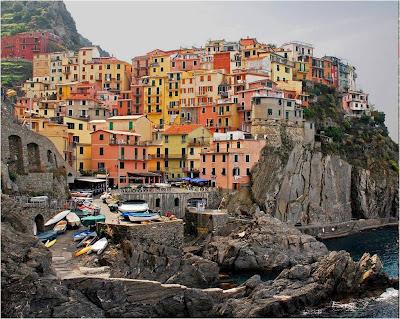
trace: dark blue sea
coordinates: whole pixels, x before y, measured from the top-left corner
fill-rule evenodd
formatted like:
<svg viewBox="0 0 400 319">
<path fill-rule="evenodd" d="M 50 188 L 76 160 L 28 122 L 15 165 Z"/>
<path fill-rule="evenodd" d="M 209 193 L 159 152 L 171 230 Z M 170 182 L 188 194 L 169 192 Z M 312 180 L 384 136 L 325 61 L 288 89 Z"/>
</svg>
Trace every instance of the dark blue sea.
<svg viewBox="0 0 400 319">
<path fill-rule="evenodd" d="M 323 241 L 330 250 L 345 250 L 349 252 L 355 260 L 359 260 L 364 252 L 368 252 L 372 255 L 377 254 L 380 258 L 383 264 L 384 270 L 392 277 L 399 278 L 399 266 L 398 262 L 399 258 L 399 235 L 397 227 L 390 227 L 373 230 L 364 231 L 356 234 L 341 238 L 327 240 Z M 336 317 L 361 318 L 399 318 L 399 297 L 398 290 L 389 287 L 382 295 L 377 297 L 352 300 L 345 302 L 332 302 L 325 307 L 320 309 L 309 309 L 300 314 L 300 317 L 317 317 L 321 318 Z"/>
</svg>

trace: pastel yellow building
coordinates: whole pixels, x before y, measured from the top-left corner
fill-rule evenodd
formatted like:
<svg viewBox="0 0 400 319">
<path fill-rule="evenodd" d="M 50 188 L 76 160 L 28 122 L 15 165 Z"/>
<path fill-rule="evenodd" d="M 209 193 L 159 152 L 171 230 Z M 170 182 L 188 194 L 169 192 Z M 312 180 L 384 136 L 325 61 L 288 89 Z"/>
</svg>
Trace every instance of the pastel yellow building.
<svg viewBox="0 0 400 319">
<path fill-rule="evenodd" d="M 152 141 L 152 135 L 153 125 L 151 121 L 143 115 L 128 115 L 126 116 L 114 116 L 106 119 L 106 129 L 110 130 L 123 131 L 128 131 L 140 134 L 141 136 L 140 140 L 143 142 Z"/>
<path fill-rule="evenodd" d="M 190 172 L 196 173 L 200 165 L 200 157 L 195 158 L 195 153 L 200 153 L 198 148 L 195 152 L 195 148 L 202 147 L 201 143 L 209 142 L 210 136 L 210 132 L 203 126 L 199 124 L 187 124 L 183 125 L 174 125 L 165 130 L 163 134 L 163 150 L 165 162 L 164 163 L 165 174 L 170 178 L 177 178 L 186 176 Z"/>
<path fill-rule="evenodd" d="M 91 161 L 92 157 L 91 150 L 91 132 L 89 128 L 88 121 L 74 118 L 70 117 L 64 117 L 64 123 L 67 127 L 68 133 L 72 134 L 72 140 L 74 148 L 73 161 L 73 167 L 78 171 L 91 171 Z"/>
<path fill-rule="evenodd" d="M 268 53 L 269 57 L 270 57 L 271 73 L 271 77 L 272 81 L 276 82 L 283 81 L 292 81 L 293 79 L 293 62 L 292 62 L 285 58 L 277 54 L 272 53 Z"/>
<path fill-rule="evenodd" d="M 153 133 L 153 137 L 151 141 L 145 143 L 147 151 L 148 157 L 147 166 L 148 164 L 148 169 L 151 173 L 152 172 L 160 173 L 165 171 L 164 164 L 163 144 L 162 139 L 163 138 L 160 131 L 154 131 Z"/>
<path fill-rule="evenodd" d="M 277 88 L 281 90 L 292 91 L 296 92 L 296 94 L 301 94 L 302 92 L 302 82 L 300 81 L 295 81 L 289 80 L 291 81 L 283 82 L 281 81 L 277 82 Z"/>
</svg>

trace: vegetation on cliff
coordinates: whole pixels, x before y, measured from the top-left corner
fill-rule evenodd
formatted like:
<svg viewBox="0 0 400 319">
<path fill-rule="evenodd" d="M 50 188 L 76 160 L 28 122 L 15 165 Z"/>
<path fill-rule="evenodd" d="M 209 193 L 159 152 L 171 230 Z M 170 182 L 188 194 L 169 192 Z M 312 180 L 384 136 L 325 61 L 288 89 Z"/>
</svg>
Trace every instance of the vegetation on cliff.
<svg viewBox="0 0 400 319">
<path fill-rule="evenodd" d="M 346 117 L 341 105 L 341 101 L 339 93 L 335 90 L 324 85 L 315 84 L 312 88 L 308 88 L 309 92 L 314 98 L 309 108 L 305 110 L 305 115 L 306 119 L 314 121 L 317 131 L 321 134 L 332 139 L 321 139 L 321 149 L 324 154 L 336 154 L 354 166 L 370 170 L 379 174 L 392 175 L 397 178 L 398 170 L 398 145 L 389 137 L 387 128 L 384 123 L 385 119 L 385 115 L 383 112 L 373 111 L 371 117 L 367 116 L 363 116 L 360 118 L 354 118 Z"/>
<path fill-rule="evenodd" d="M 3 87 L 10 87 L 21 84 L 32 75 L 32 62 L 24 60 L 6 59 L 1 59 L 1 82 Z"/>
</svg>

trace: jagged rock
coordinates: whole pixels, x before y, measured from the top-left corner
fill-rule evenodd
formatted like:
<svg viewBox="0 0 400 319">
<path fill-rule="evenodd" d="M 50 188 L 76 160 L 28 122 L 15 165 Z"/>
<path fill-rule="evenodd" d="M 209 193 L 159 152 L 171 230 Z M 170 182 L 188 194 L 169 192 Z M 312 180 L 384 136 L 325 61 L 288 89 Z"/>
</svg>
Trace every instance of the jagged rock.
<svg viewBox="0 0 400 319">
<path fill-rule="evenodd" d="M 178 272 L 167 280 L 166 283 L 178 283 L 190 287 L 202 288 L 206 288 L 211 287 L 216 285 L 218 281 L 219 269 L 217 263 L 211 261 L 191 254 L 186 254 L 183 260 L 182 266 L 180 268 Z"/>
<path fill-rule="evenodd" d="M 349 296 L 359 296 L 372 290 L 385 288 L 391 285 L 388 278 L 382 271 L 380 260 L 376 255 L 371 257 L 366 253 L 359 262 L 354 262 L 348 253 L 343 251 L 331 253 L 312 265 L 297 265 L 282 272 L 273 282 L 265 283 L 259 283 L 248 286 L 254 288 L 242 299 L 229 299 L 216 307 L 219 316 L 240 317 L 284 317 L 296 313 L 301 309 L 307 306 L 314 306 L 324 301 Z M 370 278 L 366 281 L 361 279 L 363 278 Z"/>
<path fill-rule="evenodd" d="M 224 269 L 239 271 L 270 271 L 281 270 L 292 265 L 299 263 L 312 263 L 328 253 L 327 247 L 311 236 L 305 235 L 293 227 L 282 222 L 274 218 L 267 214 L 260 213 L 255 215 L 254 222 L 237 230 L 227 237 L 218 236 L 214 237 L 204 250 L 203 257 L 216 262 Z"/>
</svg>

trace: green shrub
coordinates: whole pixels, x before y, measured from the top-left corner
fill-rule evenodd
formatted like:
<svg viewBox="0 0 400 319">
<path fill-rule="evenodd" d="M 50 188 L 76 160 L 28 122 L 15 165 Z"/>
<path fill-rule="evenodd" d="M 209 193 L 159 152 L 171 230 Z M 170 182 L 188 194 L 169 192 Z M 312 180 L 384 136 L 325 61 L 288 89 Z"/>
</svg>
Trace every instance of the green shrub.
<svg viewBox="0 0 400 319">
<path fill-rule="evenodd" d="M 325 129 L 325 135 L 326 135 L 332 138 L 334 142 L 339 142 L 343 139 L 344 133 L 342 129 L 337 127 L 327 127 L 329 128 Z"/>
<path fill-rule="evenodd" d="M 392 168 L 398 173 L 399 173 L 399 167 L 398 162 L 394 160 L 390 160 L 389 162 L 390 162 Z"/>
</svg>

